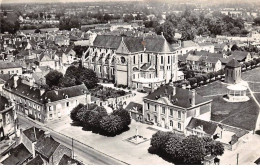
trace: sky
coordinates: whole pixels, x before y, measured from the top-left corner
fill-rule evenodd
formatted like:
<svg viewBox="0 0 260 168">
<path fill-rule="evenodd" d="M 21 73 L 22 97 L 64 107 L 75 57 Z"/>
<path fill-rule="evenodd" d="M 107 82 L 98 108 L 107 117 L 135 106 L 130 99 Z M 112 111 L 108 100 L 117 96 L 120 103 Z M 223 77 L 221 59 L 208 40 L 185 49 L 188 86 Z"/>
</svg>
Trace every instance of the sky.
<svg viewBox="0 0 260 168">
<path fill-rule="evenodd" d="M 0 0 L 0 3 L 48 3 L 53 2 L 51 3 L 66 2 L 98 2 L 102 1 L 101 2 L 120 1 L 130 1 L 128 0 Z M 143 1 L 141 0 L 130 0 L 133 1 Z"/>
</svg>

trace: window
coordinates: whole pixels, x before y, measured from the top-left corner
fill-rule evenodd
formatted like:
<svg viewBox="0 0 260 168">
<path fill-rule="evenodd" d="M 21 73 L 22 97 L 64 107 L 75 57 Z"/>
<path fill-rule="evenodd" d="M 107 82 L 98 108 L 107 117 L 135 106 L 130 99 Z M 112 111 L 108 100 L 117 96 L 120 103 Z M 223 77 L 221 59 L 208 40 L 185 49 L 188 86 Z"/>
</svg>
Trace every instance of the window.
<svg viewBox="0 0 260 168">
<path fill-rule="evenodd" d="M 168 64 L 170 64 L 170 56 L 168 56 Z"/>
<path fill-rule="evenodd" d="M 133 79 L 135 79 L 135 74 L 133 74 Z"/>
<path fill-rule="evenodd" d="M 133 56 L 133 63 L 136 64 L 135 60 L 135 56 Z"/>
<path fill-rule="evenodd" d="M 141 53 L 141 64 L 143 61 L 143 55 Z"/>
<path fill-rule="evenodd" d="M 53 107 L 52 109 L 52 106 L 49 106 L 49 111 L 52 111 Z"/>
<path fill-rule="evenodd" d="M 178 123 L 178 129 L 181 130 L 181 123 Z"/>
<path fill-rule="evenodd" d="M 150 61 L 150 55 L 148 53 L 147 60 L 149 63 Z"/>
<path fill-rule="evenodd" d="M 151 119 L 149 114 L 147 114 L 147 120 L 150 121 L 150 119 Z"/>
<path fill-rule="evenodd" d="M 10 116 L 8 112 L 6 115 L 6 124 L 9 124 L 10 122 Z"/>
<path fill-rule="evenodd" d="M 41 116 L 41 115 L 42 114 L 38 113 L 38 117 L 40 120 Z"/>
<path fill-rule="evenodd" d="M 150 74 L 150 78 L 152 78 L 152 74 Z"/>
<path fill-rule="evenodd" d="M 173 109 L 170 109 L 170 116 L 173 116 Z"/>
<path fill-rule="evenodd" d="M 156 124 L 157 122 L 157 116 L 154 116 L 154 120 Z"/>
<path fill-rule="evenodd" d="M 68 103 L 70 102 L 66 102 L 66 105 L 68 108 L 70 104 Z"/>
<path fill-rule="evenodd" d="M 165 107 L 162 107 L 162 113 L 165 114 Z"/>
<path fill-rule="evenodd" d="M 161 64 L 163 64 L 163 56 L 161 56 Z"/>
<path fill-rule="evenodd" d="M 173 127 L 173 122 L 174 121 L 170 120 L 170 126 Z"/>
<path fill-rule="evenodd" d="M 101 74 L 101 65 L 99 69 L 100 71 Z"/>
<path fill-rule="evenodd" d="M 147 104 L 147 108 L 149 111 L 150 107 L 149 103 L 147 103 Z"/>
<path fill-rule="evenodd" d="M 181 111 L 178 111 L 178 118 L 181 119 Z"/>
<path fill-rule="evenodd" d="M 155 111 L 157 111 L 157 105 L 154 106 Z"/>
<path fill-rule="evenodd" d="M 52 118 L 52 114 L 49 114 L 49 117 Z"/>
</svg>

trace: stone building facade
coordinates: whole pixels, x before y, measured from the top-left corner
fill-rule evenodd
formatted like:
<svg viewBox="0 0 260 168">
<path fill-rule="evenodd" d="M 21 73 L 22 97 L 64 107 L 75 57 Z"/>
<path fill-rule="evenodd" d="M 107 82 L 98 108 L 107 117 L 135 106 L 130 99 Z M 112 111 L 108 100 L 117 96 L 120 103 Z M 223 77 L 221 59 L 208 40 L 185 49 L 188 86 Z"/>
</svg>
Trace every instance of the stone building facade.
<svg viewBox="0 0 260 168">
<path fill-rule="evenodd" d="M 195 91 L 191 91 L 184 89 L 178 88 L 171 85 L 165 85 L 160 87 L 144 98 L 143 112 L 144 116 L 144 120 L 153 122 L 157 125 L 161 127 L 180 132 L 184 133 L 186 127 L 192 117 L 200 118 L 206 120 L 210 120 L 211 112 L 211 100 L 209 101 L 206 100 L 201 96 L 195 93 Z"/>
<path fill-rule="evenodd" d="M 32 78 L 21 78 L 17 76 L 13 76 L 5 85 L 3 89 L 4 95 L 14 102 L 16 107 L 17 111 L 26 115 L 33 119 L 37 120 L 44 123 L 44 122 L 61 117 L 63 115 L 69 114 L 70 111 L 80 103 L 82 104 L 86 104 L 91 102 L 91 98 L 90 93 L 84 84 L 74 86 L 55 90 L 47 91 L 37 86 Z"/>
<path fill-rule="evenodd" d="M 177 66 L 178 60 L 176 55 L 171 47 L 168 43 L 163 36 L 132 37 L 126 37 L 106 35 L 98 35 L 95 40 L 93 44 L 83 56 L 83 65 L 94 70 L 97 74 L 100 79 L 108 81 L 114 81 L 118 85 L 125 85 L 132 88 L 142 89 L 156 87 L 160 86 L 162 84 L 177 80 Z"/>
</svg>

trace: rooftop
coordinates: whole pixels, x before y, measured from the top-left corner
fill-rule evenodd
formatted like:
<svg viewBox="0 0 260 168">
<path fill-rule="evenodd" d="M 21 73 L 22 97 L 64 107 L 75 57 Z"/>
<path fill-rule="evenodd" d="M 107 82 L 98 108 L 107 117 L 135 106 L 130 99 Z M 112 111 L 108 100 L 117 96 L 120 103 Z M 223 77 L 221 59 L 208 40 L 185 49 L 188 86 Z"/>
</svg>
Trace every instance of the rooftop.
<svg viewBox="0 0 260 168">
<path fill-rule="evenodd" d="M 167 85 L 165 85 L 158 88 L 153 92 L 144 98 L 152 100 L 157 100 L 160 98 L 167 98 L 169 102 L 170 101 L 172 105 L 177 106 L 184 108 L 188 108 L 192 107 L 191 104 L 192 95 L 192 91 L 176 87 L 175 86 L 176 91 L 176 95 L 172 95 L 174 87 Z M 199 95 L 195 93 L 195 105 L 208 102 L 208 100 Z"/>
</svg>

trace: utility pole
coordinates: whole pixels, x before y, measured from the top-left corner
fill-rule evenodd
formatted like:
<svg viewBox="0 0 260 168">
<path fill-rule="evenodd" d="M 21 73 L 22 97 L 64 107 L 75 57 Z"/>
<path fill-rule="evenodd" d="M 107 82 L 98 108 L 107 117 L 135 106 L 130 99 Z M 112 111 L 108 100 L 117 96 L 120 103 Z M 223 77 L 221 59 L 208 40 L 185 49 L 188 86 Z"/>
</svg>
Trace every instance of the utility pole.
<svg viewBox="0 0 260 168">
<path fill-rule="evenodd" d="M 237 153 L 237 165 L 238 165 L 239 153 Z"/>
</svg>

